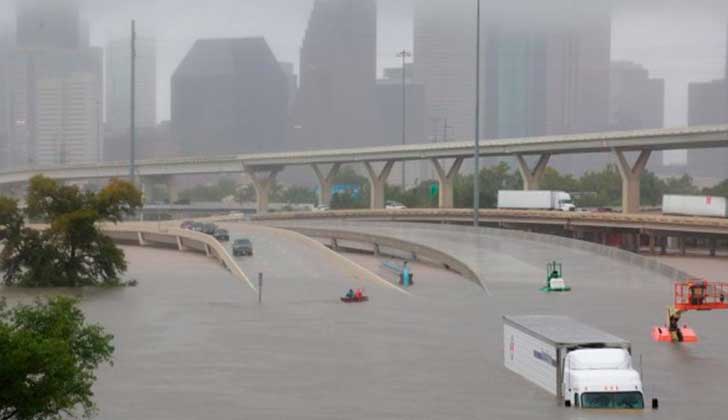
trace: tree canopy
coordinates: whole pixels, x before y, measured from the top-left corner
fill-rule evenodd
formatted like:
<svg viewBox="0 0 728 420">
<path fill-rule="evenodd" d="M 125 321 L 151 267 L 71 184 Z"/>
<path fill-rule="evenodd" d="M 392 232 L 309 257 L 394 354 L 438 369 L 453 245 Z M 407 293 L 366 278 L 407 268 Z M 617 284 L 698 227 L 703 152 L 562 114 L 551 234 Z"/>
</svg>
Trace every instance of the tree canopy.
<svg viewBox="0 0 728 420">
<path fill-rule="evenodd" d="M 86 324 L 84 315 L 78 307 L 76 300 L 60 297 L 44 302 L 37 301 L 34 305 L 21 305 L 9 310 L 4 301 L 0 300 L 0 385 L 0 420 L 53 420 L 74 417 L 79 414 L 89 418 L 97 411 L 92 399 L 92 387 L 96 379 L 94 371 L 102 364 L 111 363 L 114 350 L 112 343 L 113 337 L 105 332 L 101 326 Z"/>
<path fill-rule="evenodd" d="M 65 186 L 45 176 L 37 176 L 31 179 L 26 200 L 26 209 L 21 211 L 16 200 L 0 197 L 0 235 L 7 241 L 0 254 L 0 269 L 3 273 L 3 280 L 6 285 L 29 287 L 74 287 L 105 284 L 109 285 L 118 284 L 120 274 L 128 267 L 123 253 L 98 227 L 99 222 L 118 222 L 127 216 L 133 215 L 142 205 L 142 195 L 132 184 L 119 180 L 113 180 L 99 192 L 82 192 L 77 186 Z M 48 224 L 46 229 L 33 229 L 25 225 L 25 217 L 31 220 Z"/>
</svg>

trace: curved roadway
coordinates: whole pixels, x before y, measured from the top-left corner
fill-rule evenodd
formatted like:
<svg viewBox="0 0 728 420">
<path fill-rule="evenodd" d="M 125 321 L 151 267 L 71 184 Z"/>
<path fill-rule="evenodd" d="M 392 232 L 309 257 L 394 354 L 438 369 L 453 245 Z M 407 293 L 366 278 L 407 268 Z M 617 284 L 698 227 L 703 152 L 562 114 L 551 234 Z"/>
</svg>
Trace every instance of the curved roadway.
<svg viewBox="0 0 728 420">
<path fill-rule="evenodd" d="M 128 248 L 130 275 L 141 282 L 136 289 L 87 291 L 83 305 L 90 319 L 102 323 L 116 335 L 116 366 L 102 369 L 96 389 L 102 419 L 393 419 L 579 419 L 614 418 L 613 414 L 580 411 L 558 407 L 549 395 L 502 368 L 502 314 L 565 313 L 632 340 L 637 354 L 645 354 L 645 379 L 662 401 L 660 411 L 635 414 L 634 418 L 720 418 L 727 408 L 722 380 L 728 376 L 728 338 L 725 334 L 725 314 L 713 313 L 688 316 L 704 340 L 699 345 L 679 347 L 650 343 L 648 335 L 651 324 L 661 321 L 670 296 L 670 282 L 659 275 L 584 252 L 518 240 L 480 236 L 465 232 L 441 232 L 437 227 L 355 223 L 336 226 L 341 229 L 358 229 L 425 241 L 456 251 L 479 265 L 491 295 L 475 284 L 444 272 L 415 266 L 417 283 L 410 296 L 399 292 L 295 235 L 243 224 L 229 224 L 233 238 L 245 236 L 254 241 L 256 256 L 238 260 L 250 277 L 265 272 L 264 303 L 258 306 L 254 292 L 203 257 L 155 249 Z M 537 292 L 544 278 L 545 261 L 555 258 L 564 261 L 567 281 L 575 288 L 572 294 L 548 295 Z M 364 306 L 339 304 L 338 296 L 353 286 L 366 287 L 373 300 Z M 371 257 L 355 257 L 356 261 L 387 278 Z M 13 300 L 29 297 L 22 292 L 0 289 Z"/>
</svg>

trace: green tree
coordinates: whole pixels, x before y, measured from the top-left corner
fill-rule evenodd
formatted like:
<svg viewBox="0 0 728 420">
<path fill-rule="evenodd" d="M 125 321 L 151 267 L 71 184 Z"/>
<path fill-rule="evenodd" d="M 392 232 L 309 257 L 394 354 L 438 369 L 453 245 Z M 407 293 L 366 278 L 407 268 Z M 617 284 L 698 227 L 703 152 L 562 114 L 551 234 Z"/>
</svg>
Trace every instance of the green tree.
<svg viewBox="0 0 728 420">
<path fill-rule="evenodd" d="M 523 188 L 523 183 L 519 174 L 511 169 L 509 165 L 505 162 L 501 162 L 494 166 L 483 168 L 480 173 L 479 181 L 480 189 L 480 204 L 481 208 L 493 208 L 497 206 L 497 196 L 499 190 L 519 190 Z M 471 174 L 466 176 L 458 176 L 455 180 L 454 184 L 455 202 L 456 207 L 463 208 L 469 208 L 473 206 L 473 178 Z"/>
<path fill-rule="evenodd" d="M 678 177 L 673 177 L 669 178 L 664 181 L 664 194 L 694 195 L 700 194 L 700 189 L 695 185 L 692 177 L 686 174 L 682 175 L 684 176 Z"/>
<path fill-rule="evenodd" d="M 8 286 L 18 285 L 26 287 L 75 287 L 105 284 L 112 285 L 118 284 L 120 274 L 126 270 L 127 266 L 123 252 L 106 236 L 99 230 L 99 222 L 119 222 L 125 217 L 133 215 L 142 205 L 142 195 L 132 184 L 119 180 L 113 180 L 98 193 L 82 192 L 75 186 L 64 186 L 51 179 L 41 176 L 37 176 L 31 179 L 26 202 L 28 207 L 23 214 L 14 201 L 5 199 L 0 202 L 0 228 L 7 241 L 0 254 L 0 271 L 4 272 L 3 280 Z M 41 231 L 24 227 L 24 217 L 47 224 L 47 228 Z"/>
<path fill-rule="evenodd" d="M 722 197 L 728 197 L 728 179 L 723 181 L 715 186 L 711 188 L 705 188 L 703 191 L 704 194 Z"/>
<path fill-rule="evenodd" d="M 37 302 L 33 305 L 21 305 L 9 310 L 4 301 L 0 300 L 0 385 L 0 420 L 37 420 L 76 417 L 79 413 L 88 419 L 97 412 L 93 399 L 92 386 L 96 380 L 95 371 L 101 364 L 111 363 L 114 350 L 112 343 L 113 337 L 105 332 L 101 326 L 86 324 L 84 316 L 74 299 L 60 297 L 51 299 L 45 303 Z"/>
<path fill-rule="evenodd" d="M 622 195 L 621 187 L 622 185 L 621 176 L 616 165 L 610 164 L 604 170 L 597 172 L 589 171 L 582 176 L 580 180 L 580 188 L 581 192 L 587 193 L 577 202 L 577 206 L 584 207 L 597 207 L 616 206 L 620 204 Z"/>
<path fill-rule="evenodd" d="M 290 186 L 292 187 L 285 188 L 279 192 L 279 197 L 274 197 L 274 201 L 278 201 L 283 203 L 300 204 L 316 204 L 318 201 L 318 197 L 314 189 L 301 186 Z"/>
</svg>

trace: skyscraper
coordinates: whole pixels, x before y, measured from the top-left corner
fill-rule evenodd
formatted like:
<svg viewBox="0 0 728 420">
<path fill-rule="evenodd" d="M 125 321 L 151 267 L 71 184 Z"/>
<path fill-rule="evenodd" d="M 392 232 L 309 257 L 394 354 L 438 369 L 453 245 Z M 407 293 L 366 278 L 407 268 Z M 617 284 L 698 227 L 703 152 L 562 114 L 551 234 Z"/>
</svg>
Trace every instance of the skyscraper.
<svg viewBox="0 0 728 420">
<path fill-rule="evenodd" d="M 119 137 L 129 135 L 130 123 L 131 43 L 130 38 L 114 40 L 108 44 L 105 52 L 106 72 L 106 121 L 112 138 L 107 141 L 113 141 Z M 142 128 L 155 127 L 157 120 L 157 70 L 156 49 L 155 40 L 141 37 L 136 40 L 136 95 L 135 122 L 137 127 Z"/>
<path fill-rule="evenodd" d="M 316 0 L 301 47 L 300 67 L 300 88 L 294 106 L 291 149 L 342 148 L 382 144 L 378 128 L 375 93 L 377 65 L 377 9 L 375 0 Z"/>
<path fill-rule="evenodd" d="M 632 130 L 656 128 L 662 128 L 664 124 L 664 108 L 665 86 L 663 79 L 650 78 L 647 69 L 636 63 L 621 61 L 612 62 L 611 69 L 610 129 L 611 130 Z"/>
<path fill-rule="evenodd" d="M 172 131 L 183 155 L 206 155 L 256 153 L 282 150 L 286 133 L 288 110 L 289 80 L 263 37 L 262 38 L 214 39 L 197 41 L 175 71 L 172 80 Z"/>
<path fill-rule="evenodd" d="M 101 153 L 103 133 L 101 129 L 102 95 L 102 53 L 100 49 L 88 47 L 85 43 L 86 31 L 81 29 L 78 5 L 74 0 L 24 0 L 18 3 L 17 28 L 17 47 L 11 51 L 9 62 L 9 151 L 12 166 L 44 165 L 95 161 L 99 159 Z"/>
<path fill-rule="evenodd" d="M 415 2 L 414 37 L 414 73 L 415 81 L 425 86 L 425 105 L 427 121 L 447 122 L 449 128 L 448 139 L 471 139 L 474 133 L 475 77 L 475 2 L 468 0 L 429 0 Z"/>
<path fill-rule="evenodd" d="M 82 46 L 81 41 L 84 36 L 80 22 L 78 0 L 22 0 L 17 2 L 18 13 L 17 22 L 17 47 L 22 48 L 45 48 L 76 49 Z"/>
<path fill-rule="evenodd" d="M 9 96 L 8 78 L 10 45 L 10 34 L 5 22 L 0 21 L 0 170 L 7 168 L 10 159 L 9 148 Z"/>
<path fill-rule="evenodd" d="M 728 124 L 728 26 L 725 34 L 727 35 L 725 51 L 725 74 L 724 78 L 711 81 L 690 83 L 688 89 L 688 125 L 703 125 Z M 709 178 L 716 181 L 728 178 L 728 150 L 722 149 L 694 150 L 688 151 L 688 159 L 687 164 L 688 170 L 693 176 Z"/>
</svg>

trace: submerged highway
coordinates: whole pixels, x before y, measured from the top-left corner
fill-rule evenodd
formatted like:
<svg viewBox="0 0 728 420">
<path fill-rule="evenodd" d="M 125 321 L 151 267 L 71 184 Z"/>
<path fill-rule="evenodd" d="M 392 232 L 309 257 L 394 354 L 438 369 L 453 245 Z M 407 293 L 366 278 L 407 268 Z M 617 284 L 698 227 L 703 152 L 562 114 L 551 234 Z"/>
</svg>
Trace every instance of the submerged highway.
<svg viewBox="0 0 728 420">
<path fill-rule="evenodd" d="M 436 226 L 359 222 L 327 223 L 325 228 L 386 235 L 434 246 L 456 255 L 477 269 L 483 287 L 451 272 L 414 264 L 416 284 L 407 294 L 388 283 L 395 277 L 380 266 L 387 259 L 360 255 L 337 256 L 297 234 L 255 225 L 228 223 L 232 238 L 247 237 L 254 242 L 255 256 L 238 259 L 239 265 L 251 279 L 264 272 L 263 303 L 258 306 L 256 292 L 205 257 L 175 251 L 133 247 L 125 248 L 131 264 L 128 276 L 140 281 L 138 288 L 84 291 L 83 306 L 90 319 L 101 323 L 116 335 L 115 366 L 102 369 L 95 389 L 101 412 L 98 419 L 283 419 L 467 419 L 480 418 L 515 419 L 615 419 L 615 413 L 581 411 L 558 406 L 550 395 L 503 368 L 502 316 L 506 314 L 566 314 L 632 341 L 637 364 L 642 358 L 647 397 L 660 397 L 660 410 L 617 414 L 621 418 L 717 419 L 726 408 L 723 380 L 728 376 L 728 337 L 725 333 L 728 313 L 689 314 L 685 318 L 703 338 L 700 344 L 676 346 L 654 343 L 648 338 L 651 326 L 662 322 L 671 297 L 671 280 L 656 272 L 587 251 L 556 244 Z M 538 289 L 545 280 L 545 263 L 554 259 L 563 262 L 566 280 L 575 290 L 568 294 L 542 294 Z M 349 287 L 365 287 L 373 301 L 360 305 L 344 305 L 338 299 Z M 39 293 L 2 289 L 10 301 L 27 300 Z M 316 228 L 316 221 L 298 224 Z"/>
</svg>

